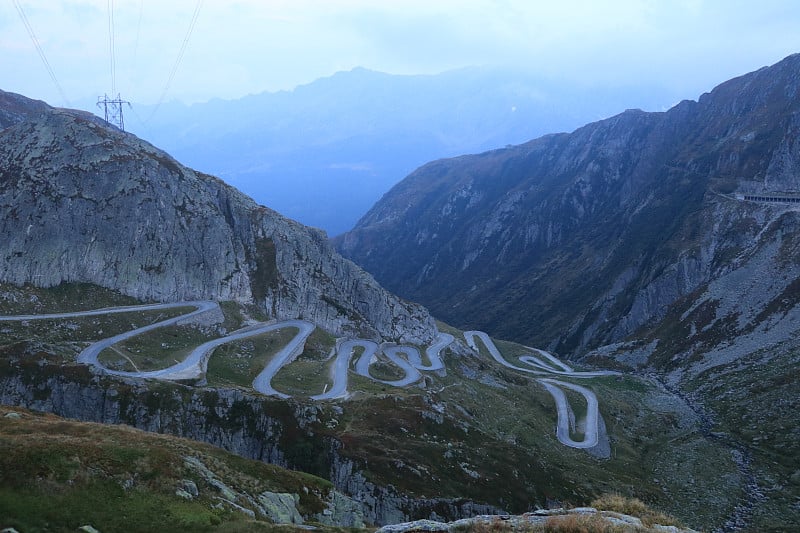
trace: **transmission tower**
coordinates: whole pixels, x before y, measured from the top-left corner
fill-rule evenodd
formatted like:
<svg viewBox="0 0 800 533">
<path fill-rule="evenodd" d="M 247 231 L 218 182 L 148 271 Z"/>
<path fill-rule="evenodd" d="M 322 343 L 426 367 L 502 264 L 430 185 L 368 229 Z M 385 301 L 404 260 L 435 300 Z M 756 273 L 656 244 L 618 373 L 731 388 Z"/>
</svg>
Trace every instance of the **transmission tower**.
<svg viewBox="0 0 800 533">
<path fill-rule="evenodd" d="M 130 102 L 122 100 L 119 92 L 116 98 L 109 98 L 107 94 L 98 98 L 97 106 L 103 108 L 105 121 L 116 126 L 123 131 L 125 130 L 124 125 L 123 104 L 127 104 L 129 108 L 131 106 Z"/>
</svg>

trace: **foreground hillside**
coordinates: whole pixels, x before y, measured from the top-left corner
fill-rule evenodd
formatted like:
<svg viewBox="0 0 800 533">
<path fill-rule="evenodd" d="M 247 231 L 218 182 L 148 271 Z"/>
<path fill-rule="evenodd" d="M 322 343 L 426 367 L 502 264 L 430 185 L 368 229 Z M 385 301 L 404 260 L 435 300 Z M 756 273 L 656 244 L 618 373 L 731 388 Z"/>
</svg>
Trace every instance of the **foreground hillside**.
<svg viewBox="0 0 800 533">
<path fill-rule="evenodd" d="M 174 437 L 150 433 L 124 426 L 111 426 L 71 421 L 22 409 L 0 406 L 0 442 L 3 452 L 0 462 L 0 527 L 13 527 L 19 531 L 76 531 L 80 526 L 90 525 L 100 531 L 265 531 L 269 524 L 301 524 L 308 519 L 319 524 L 330 520 L 337 500 L 345 497 L 336 494 L 328 482 L 313 476 L 242 458 L 209 445 Z"/>
<path fill-rule="evenodd" d="M 341 527 L 330 526 L 331 521 L 348 516 L 347 500 L 320 478 L 237 457 L 214 447 L 182 439 L 139 431 L 126 426 L 108 426 L 70 421 L 54 416 L 0 405 L 0 439 L 4 452 L 0 462 L 0 527 L 17 531 L 94 531 L 112 532 L 190 531 L 346 531 Z M 591 531 L 660 532 L 659 526 L 677 524 L 676 520 L 649 508 L 636 499 L 607 496 L 592 501 L 592 508 L 542 510 L 524 516 L 484 515 L 449 524 L 427 521 L 386 526 L 381 533 L 424 530 L 433 531 L 475 531 L 490 526 L 497 531 L 570 532 L 578 528 Z"/>
</svg>

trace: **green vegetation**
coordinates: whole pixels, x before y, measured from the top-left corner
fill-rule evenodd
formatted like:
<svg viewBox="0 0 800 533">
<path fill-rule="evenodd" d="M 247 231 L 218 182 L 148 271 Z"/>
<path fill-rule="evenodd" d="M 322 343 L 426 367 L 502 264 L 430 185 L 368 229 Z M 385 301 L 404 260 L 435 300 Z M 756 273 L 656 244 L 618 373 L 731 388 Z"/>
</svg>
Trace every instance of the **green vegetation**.
<svg viewBox="0 0 800 533">
<path fill-rule="evenodd" d="M 221 345 L 215 350 L 208 363 L 207 378 L 211 386 L 230 386 L 251 387 L 254 379 L 263 369 L 273 356 L 298 334 L 297 328 L 287 327 L 246 339 Z"/>
<path fill-rule="evenodd" d="M 275 376 L 272 383 L 276 390 L 295 396 L 309 396 L 323 393 L 326 385 L 330 386 L 331 382 L 330 375 L 330 367 L 333 360 L 327 361 L 335 346 L 335 338 L 320 328 L 316 328 L 307 339 L 303 353 L 292 363 L 283 367 Z"/>
<path fill-rule="evenodd" d="M 323 361 L 316 361 L 299 359 L 281 369 L 276 375 L 272 383 L 276 389 L 289 395 L 302 397 L 322 394 L 326 386 L 330 387 L 332 381 L 330 377 L 330 364 Z"/>
<path fill-rule="evenodd" d="M 195 348 L 201 344 L 216 337 L 212 332 L 205 332 L 195 326 L 179 326 L 175 325 L 152 330 L 117 344 L 103 351 L 98 358 L 101 363 L 107 367 L 125 371 L 145 371 L 166 368 L 183 360 Z M 175 317 L 190 312 L 194 308 L 178 308 L 172 313 Z"/>
<path fill-rule="evenodd" d="M 23 342 L 33 339 L 54 346 L 56 352 L 68 361 L 73 361 L 86 343 L 109 337 L 170 318 L 182 314 L 180 310 L 171 309 L 155 311 L 139 311 L 106 315 L 57 319 L 4 322 L 0 323 L 0 346 Z"/>
<path fill-rule="evenodd" d="M 800 455 L 800 375 L 796 370 L 800 364 L 800 350 L 794 348 L 791 339 L 781 344 L 760 350 L 732 363 L 713 368 L 698 375 L 689 382 L 688 389 L 703 398 L 713 414 L 714 433 L 731 435 L 735 441 L 748 450 L 751 457 L 751 467 L 768 500 L 760 503 L 755 510 L 753 527 L 764 531 L 784 529 L 787 524 L 800 524 L 800 510 L 796 504 L 800 499 L 800 467 L 797 460 Z"/>
<path fill-rule="evenodd" d="M 50 288 L 41 288 L 28 285 L 20 287 L 6 283 L 0 283 L 0 315 L 31 314 L 40 314 L 60 312 L 82 311 L 106 307 L 141 304 L 142 302 L 114 291 L 90 284 L 72 283 L 66 283 Z"/>
</svg>

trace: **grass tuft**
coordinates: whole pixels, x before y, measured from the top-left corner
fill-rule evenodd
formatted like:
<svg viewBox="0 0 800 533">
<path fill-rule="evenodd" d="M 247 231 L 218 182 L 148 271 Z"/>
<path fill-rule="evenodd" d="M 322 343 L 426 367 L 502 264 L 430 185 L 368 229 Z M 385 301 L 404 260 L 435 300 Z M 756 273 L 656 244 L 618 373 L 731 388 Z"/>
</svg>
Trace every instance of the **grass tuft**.
<svg viewBox="0 0 800 533">
<path fill-rule="evenodd" d="M 591 506 L 599 510 L 611 511 L 636 517 L 640 519 L 644 525 L 649 527 L 657 524 L 667 526 L 673 525 L 680 526 L 680 522 L 675 518 L 653 509 L 637 498 L 631 498 L 623 496 L 619 494 L 605 494 L 595 499 L 591 502 Z"/>
</svg>

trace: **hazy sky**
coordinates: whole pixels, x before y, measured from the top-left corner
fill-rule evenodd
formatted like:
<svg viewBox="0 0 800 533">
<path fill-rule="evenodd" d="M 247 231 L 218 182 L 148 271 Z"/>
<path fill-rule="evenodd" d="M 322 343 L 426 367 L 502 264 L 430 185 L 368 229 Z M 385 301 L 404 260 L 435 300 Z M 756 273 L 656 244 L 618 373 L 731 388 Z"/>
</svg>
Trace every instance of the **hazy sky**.
<svg viewBox="0 0 800 533">
<path fill-rule="evenodd" d="M 192 34 L 166 94 L 166 100 L 193 102 L 290 88 L 339 71 L 361 66 L 390 73 L 432 73 L 470 65 L 507 65 L 572 82 L 625 84 L 635 81 L 671 86 L 693 97 L 727 79 L 772 63 L 800 50 L 800 0 L 552 0 L 205 0 L 201 5 Z M 0 3 L 0 89 L 17 92 L 58 105 L 66 105 L 36 51 L 14 4 L 21 6 L 69 103 L 91 100 L 112 89 L 109 37 L 109 5 L 113 5 L 115 86 L 125 99 L 140 103 L 156 103 L 164 92 L 197 6 L 197 0 L 11 0 Z"/>
</svg>

